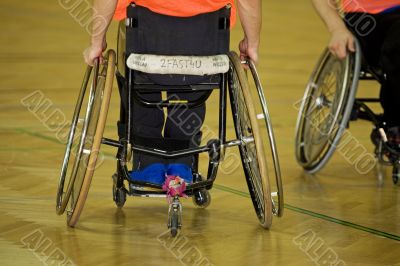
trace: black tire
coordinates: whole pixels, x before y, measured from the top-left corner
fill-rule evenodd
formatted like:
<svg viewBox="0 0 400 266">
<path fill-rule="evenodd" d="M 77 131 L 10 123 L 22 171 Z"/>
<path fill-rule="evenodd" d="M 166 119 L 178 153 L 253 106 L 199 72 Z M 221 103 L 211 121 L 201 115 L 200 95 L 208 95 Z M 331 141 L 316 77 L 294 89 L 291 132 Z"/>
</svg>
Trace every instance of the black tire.
<svg viewBox="0 0 400 266">
<path fill-rule="evenodd" d="M 283 187 L 278 154 L 271 119 L 269 113 L 266 99 L 261 81 L 254 63 L 248 59 L 247 64 L 250 70 L 252 79 L 248 78 L 249 88 L 254 100 L 253 105 L 257 115 L 261 137 L 263 141 L 264 148 L 267 173 L 269 180 L 271 195 L 273 206 L 273 214 L 280 218 L 283 214 L 284 208 L 284 196 Z"/>
<path fill-rule="evenodd" d="M 177 235 L 179 227 L 178 225 L 179 223 L 179 216 L 177 212 L 175 211 L 173 211 L 171 215 L 171 229 L 170 227 L 171 236 L 174 237 Z"/>
<path fill-rule="evenodd" d="M 113 199 L 115 203 L 118 208 L 122 208 L 124 205 L 126 201 L 126 192 L 124 188 L 119 188 L 113 187 Z"/>
<path fill-rule="evenodd" d="M 200 208 L 206 208 L 210 205 L 211 201 L 211 196 L 208 190 L 204 189 L 200 189 L 200 190 L 195 191 L 192 196 L 192 200 L 195 205 Z"/>
<path fill-rule="evenodd" d="M 122 208 L 124 205 L 126 201 L 126 192 L 123 188 L 119 188 L 116 190 L 115 201 L 115 202 L 118 208 Z"/>
</svg>

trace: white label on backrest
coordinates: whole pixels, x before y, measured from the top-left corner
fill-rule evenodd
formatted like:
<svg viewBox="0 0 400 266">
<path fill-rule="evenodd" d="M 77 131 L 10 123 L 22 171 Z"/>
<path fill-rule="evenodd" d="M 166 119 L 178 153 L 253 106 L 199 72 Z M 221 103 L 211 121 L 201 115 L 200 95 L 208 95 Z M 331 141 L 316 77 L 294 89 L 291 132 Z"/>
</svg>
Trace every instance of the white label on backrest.
<svg viewBox="0 0 400 266">
<path fill-rule="evenodd" d="M 147 73 L 156 74 L 174 74 L 197 75 L 201 76 L 206 75 L 210 75 L 222 73 L 226 73 L 229 68 L 229 59 L 227 55 L 201 56 L 169 56 L 161 55 L 139 54 L 132 53 L 127 60 L 127 66 L 131 69 Z"/>
</svg>

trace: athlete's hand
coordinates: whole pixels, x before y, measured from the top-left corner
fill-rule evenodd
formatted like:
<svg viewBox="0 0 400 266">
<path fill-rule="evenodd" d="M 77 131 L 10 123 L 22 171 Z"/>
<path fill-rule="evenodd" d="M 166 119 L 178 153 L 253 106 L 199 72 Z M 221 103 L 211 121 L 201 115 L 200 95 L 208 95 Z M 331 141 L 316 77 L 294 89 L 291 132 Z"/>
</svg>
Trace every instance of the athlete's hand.
<svg viewBox="0 0 400 266">
<path fill-rule="evenodd" d="M 345 28 L 343 29 L 339 29 L 332 31 L 331 36 L 331 38 L 328 47 L 331 53 L 340 59 L 344 59 L 347 55 L 348 51 L 355 52 L 355 44 L 354 37 L 350 31 Z"/>
<path fill-rule="evenodd" d="M 256 44 L 249 43 L 248 39 L 245 37 L 244 39 L 240 41 L 239 46 L 240 56 L 240 60 L 244 61 L 248 59 L 251 59 L 255 65 L 256 64 L 258 63 L 258 43 Z"/>
<path fill-rule="evenodd" d="M 84 50 L 83 55 L 85 63 L 91 66 L 93 66 L 95 59 L 97 58 L 101 59 L 100 60 L 101 63 L 103 59 L 102 56 L 102 52 L 106 50 L 107 46 L 107 44 L 104 40 L 103 43 L 99 44 L 97 44 L 95 43 L 88 47 Z"/>
</svg>

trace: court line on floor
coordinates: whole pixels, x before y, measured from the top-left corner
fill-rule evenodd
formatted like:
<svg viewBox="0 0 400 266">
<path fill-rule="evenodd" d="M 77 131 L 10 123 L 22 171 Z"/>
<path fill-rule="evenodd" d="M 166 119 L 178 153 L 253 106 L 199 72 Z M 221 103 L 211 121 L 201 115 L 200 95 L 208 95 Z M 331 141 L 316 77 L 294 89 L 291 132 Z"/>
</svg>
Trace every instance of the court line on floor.
<svg viewBox="0 0 400 266">
<path fill-rule="evenodd" d="M 284 208 L 289 210 L 307 215 L 324 220 L 345 226 L 372 234 L 376 235 L 393 240 L 400 241 L 400 236 L 389 233 L 375 229 L 364 226 L 343 220 L 326 215 L 308 210 L 288 204 L 284 204 Z M 250 198 L 249 193 L 238 190 L 222 185 L 218 184 L 214 184 L 213 187 L 222 191 L 223 191 L 238 195 L 243 197 Z"/>
<path fill-rule="evenodd" d="M 382 231 L 364 226 L 360 225 L 354 223 L 339 219 L 326 215 L 315 212 L 298 207 L 288 204 L 284 204 L 284 208 L 295 212 L 311 216 L 312 217 L 317 218 L 345 226 L 379 236 L 393 240 L 400 241 L 400 236 L 392 234 Z M 15 132 L 22 134 L 26 134 L 49 141 L 60 144 L 64 144 L 62 142 L 55 138 L 44 135 L 36 132 L 32 132 L 28 130 L 21 128 L 15 128 Z M 222 185 L 218 184 L 214 184 L 213 187 L 222 191 L 223 191 L 238 195 L 243 197 L 250 198 L 249 193 L 238 190 Z"/>
<path fill-rule="evenodd" d="M 31 136 L 46 140 L 55 143 L 59 144 L 66 145 L 66 143 L 64 143 L 56 138 L 44 135 L 37 132 L 33 132 L 25 129 L 23 128 L 14 128 L 14 131 L 21 134 L 27 134 Z M 108 156 L 115 157 L 115 154 L 112 154 L 107 152 L 103 152 L 104 155 Z"/>
</svg>

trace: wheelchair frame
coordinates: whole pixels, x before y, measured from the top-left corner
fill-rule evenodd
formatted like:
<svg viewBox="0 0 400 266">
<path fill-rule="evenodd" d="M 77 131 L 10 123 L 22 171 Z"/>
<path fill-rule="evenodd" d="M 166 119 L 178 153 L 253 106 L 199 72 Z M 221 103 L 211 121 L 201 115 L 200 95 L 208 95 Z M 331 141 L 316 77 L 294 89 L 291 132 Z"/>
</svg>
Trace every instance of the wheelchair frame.
<svg viewBox="0 0 400 266">
<path fill-rule="evenodd" d="M 207 207 L 211 198 L 208 192 L 212 187 L 217 175 L 218 167 L 222 161 L 227 147 L 239 147 L 245 174 L 251 197 L 257 216 L 262 227 L 267 228 L 271 226 L 273 214 L 279 217 L 283 215 L 283 190 L 280 170 L 275 141 L 264 94 L 255 66 L 252 62 L 241 62 L 237 54 L 232 51 L 228 55 L 230 63 L 229 72 L 219 74 L 218 83 L 205 83 L 176 86 L 151 84 L 136 82 L 134 74 L 135 70 L 129 69 L 126 65 L 121 42 L 124 38 L 123 31 L 120 26 L 118 49 L 118 59 L 119 63 L 124 63 L 125 78 L 120 74 L 121 69 L 118 63 L 116 76 L 120 91 L 127 87 L 128 112 L 124 115 L 121 111 L 121 118 L 127 123 L 125 137 L 117 140 L 102 137 L 100 143 L 118 148 L 117 157 L 117 172 L 113 176 L 113 199 L 118 207 L 122 207 L 126 200 L 126 195 L 144 197 L 166 197 L 166 192 L 162 190 L 162 186 L 150 183 L 138 181 L 132 181 L 129 177 L 128 165 L 131 160 L 131 152 L 140 152 L 165 158 L 171 158 L 208 152 L 209 158 L 207 175 L 205 179 L 194 169 L 194 182 L 186 187 L 185 193 L 194 198 L 195 203 L 201 207 Z M 158 102 L 147 101 L 141 97 L 139 90 L 150 87 L 158 91 L 166 91 L 173 86 L 174 92 L 183 91 L 193 91 L 195 85 L 200 90 L 205 90 L 204 86 L 218 86 L 220 103 L 219 108 L 219 116 L 218 139 L 211 139 L 206 145 L 174 151 L 168 151 L 140 146 L 131 143 L 132 103 L 148 106 L 165 108 L 178 106 L 183 107 L 194 107 L 204 103 L 214 88 L 208 89 L 204 96 L 194 101 L 180 102 L 165 100 Z M 73 227 L 77 222 L 85 201 L 93 171 L 89 170 L 88 179 L 85 169 L 82 184 L 77 176 L 77 171 L 73 171 L 68 182 L 68 187 L 65 192 L 64 184 L 67 180 L 67 171 L 73 137 L 82 102 L 80 95 L 76 108 L 71 129 L 61 173 L 57 199 L 57 213 L 61 214 L 65 211 L 67 203 L 71 205 L 67 217 L 67 224 Z M 266 165 L 263 144 L 257 122 L 260 117 L 265 121 L 271 152 L 277 191 L 270 192 L 269 174 Z M 168 227 L 174 237 L 182 225 L 181 211 L 182 207 L 178 196 L 174 196 L 170 204 L 168 214 Z M 257 115 L 254 109 L 248 84 L 242 64 L 248 64 L 255 82 L 263 114 Z M 229 92 L 231 106 L 237 138 L 232 140 L 226 140 L 227 99 Z M 91 91 L 98 90 L 96 83 L 99 65 L 96 63 Z M 89 67 L 82 86 L 81 95 L 85 93 L 91 68 Z M 115 53 L 109 50 L 110 60 L 106 57 L 105 64 L 114 64 Z M 71 186 L 80 188 L 77 197 L 68 193 Z M 79 145 L 85 145 L 86 136 L 82 135 Z M 83 121 L 90 124 L 90 116 L 86 115 Z M 73 169 L 80 167 L 80 160 L 74 163 Z M 99 110 L 100 113 L 107 112 L 108 106 Z M 79 159 L 83 151 L 79 149 L 76 154 Z M 129 189 L 124 188 L 126 180 L 129 184 Z M 88 110 L 94 102 L 89 101 Z M 92 161 L 90 149 L 88 158 Z M 110 86 L 110 79 L 105 81 Z M 109 96 L 104 101 L 109 102 Z M 86 194 L 81 197 L 82 192 Z M 113 74 L 114 69 L 110 68 Z M 74 183 L 79 180 L 78 184 Z"/>
<path fill-rule="evenodd" d="M 129 171 L 127 167 L 130 157 L 127 149 L 165 158 L 174 158 L 186 155 L 196 155 L 200 153 L 207 152 L 209 156 L 208 169 L 206 178 L 202 177 L 199 173 L 194 173 L 194 183 L 187 186 L 185 193 L 189 196 L 194 197 L 196 193 L 203 192 L 203 197 L 210 198 L 209 194 L 204 195 L 205 191 L 211 189 L 216 178 L 219 164 L 221 163 L 227 147 L 231 147 L 245 145 L 247 141 L 255 141 L 253 140 L 240 139 L 230 140 L 226 140 L 227 91 L 229 86 L 230 99 L 233 99 L 232 83 L 227 81 L 233 79 L 227 77 L 232 74 L 232 70 L 228 73 L 220 74 L 220 81 L 218 86 L 220 103 L 219 108 L 219 122 L 218 133 L 219 139 L 210 140 L 207 144 L 199 147 L 170 152 L 157 149 L 140 146 L 130 143 L 131 130 L 131 124 L 130 115 L 132 102 L 128 100 L 128 115 L 126 118 L 127 127 L 126 138 L 118 141 L 103 138 L 102 143 L 111 146 L 118 147 L 117 162 L 117 172 L 114 176 L 114 200 L 118 207 L 122 207 L 126 198 L 125 194 L 132 196 L 147 197 L 165 197 L 165 191 L 162 191 L 162 186 L 139 181 L 133 181 L 129 179 Z M 168 102 L 168 100 L 160 102 L 149 102 L 140 97 L 138 90 L 143 87 L 150 86 L 154 88 L 153 84 L 135 84 L 134 77 L 133 70 L 127 69 L 128 76 L 127 83 L 134 84 L 128 91 L 128 99 L 132 99 L 136 103 L 154 107 L 173 107 L 178 106 L 195 107 L 203 103 L 203 99 L 208 97 L 211 91 L 205 96 L 194 102 L 182 103 Z M 168 226 L 171 230 L 172 235 L 176 235 L 176 227 L 172 224 L 176 224 L 179 229 L 181 226 L 181 218 L 172 218 L 174 217 L 181 217 L 181 211 L 182 207 L 177 197 L 175 197 L 169 209 L 169 219 Z M 281 217 L 282 213 L 283 193 L 279 192 L 279 196 L 278 205 L 271 202 L 271 206 L 264 206 L 268 213 L 275 214 Z M 272 217 L 264 217 L 261 211 L 256 211 L 261 223 L 263 227 L 268 228 L 270 227 Z M 175 85 L 171 86 L 164 85 L 157 88 L 161 91 L 168 91 L 168 89 L 173 87 L 175 92 L 182 92 L 193 89 L 183 86 L 177 90 Z M 279 166 L 274 139 L 272 139 L 272 146 L 274 150 L 274 155 L 273 159 L 275 164 Z M 279 167 L 275 167 L 275 174 L 279 175 L 279 186 L 281 192 L 282 186 L 280 179 L 280 172 Z M 238 56 L 232 53 L 228 55 L 232 61 L 238 62 Z M 269 188 L 269 184 L 263 188 L 265 195 L 271 194 Z M 251 63 L 250 67 L 259 81 L 259 79 L 253 64 Z M 261 203 L 257 202 L 253 199 L 254 207 L 257 209 Z M 129 190 L 124 187 L 124 181 L 129 181 Z M 143 187 L 157 189 L 154 191 L 142 190 Z M 251 180 L 248 173 L 245 169 L 246 180 Z M 263 95 L 261 86 L 257 89 L 261 95 Z M 217 85 L 201 83 L 196 85 Z M 232 104 L 232 112 L 235 112 L 235 108 Z M 268 113 L 263 116 L 269 118 Z M 258 149 L 256 153 L 262 153 Z M 273 128 L 269 127 L 270 133 Z M 257 197 L 252 194 L 252 198 Z M 178 210 L 178 214 L 174 213 Z"/>
</svg>

